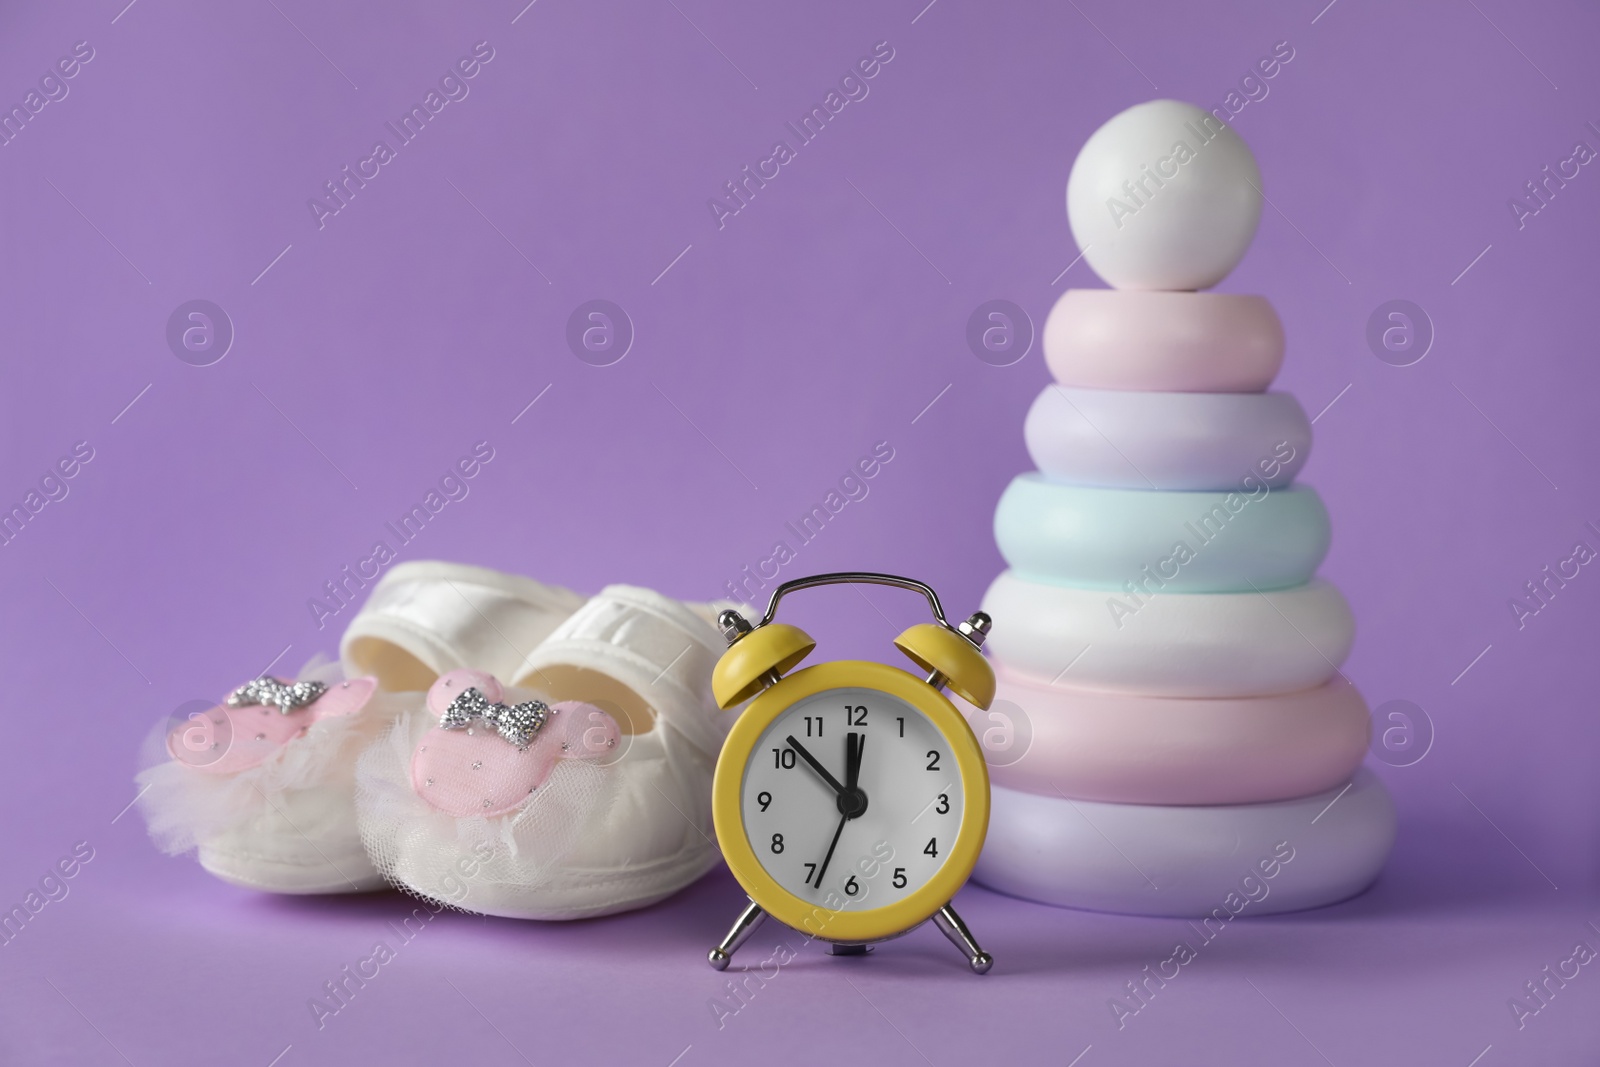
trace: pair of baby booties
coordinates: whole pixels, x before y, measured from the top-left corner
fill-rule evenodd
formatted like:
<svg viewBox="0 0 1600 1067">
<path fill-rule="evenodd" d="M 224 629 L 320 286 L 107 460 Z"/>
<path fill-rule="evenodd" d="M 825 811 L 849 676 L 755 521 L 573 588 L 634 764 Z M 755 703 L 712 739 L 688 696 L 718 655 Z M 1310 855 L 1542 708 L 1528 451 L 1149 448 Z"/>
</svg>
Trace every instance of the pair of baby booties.
<svg viewBox="0 0 1600 1067">
<path fill-rule="evenodd" d="M 445 905 L 496 916 L 564 921 L 648 906 L 698 879 L 718 862 L 709 798 L 715 761 L 735 713 L 719 712 L 710 691 L 712 668 L 725 647 L 713 620 L 728 603 L 687 604 L 639 587 L 611 585 L 589 600 L 569 590 L 478 567 L 427 561 L 397 564 L 379 581 L 341 639 L 339 663 L 312 664 L 295 682 L 258 678 L 154 740 L 151 764 L 138 776 L 139 800 L 155 842 L 172 855 L 195 849 L 203 868 L 229 883 L 265 891 L 301 894 L 367 891 L 391 884 Z"/>
</svg>

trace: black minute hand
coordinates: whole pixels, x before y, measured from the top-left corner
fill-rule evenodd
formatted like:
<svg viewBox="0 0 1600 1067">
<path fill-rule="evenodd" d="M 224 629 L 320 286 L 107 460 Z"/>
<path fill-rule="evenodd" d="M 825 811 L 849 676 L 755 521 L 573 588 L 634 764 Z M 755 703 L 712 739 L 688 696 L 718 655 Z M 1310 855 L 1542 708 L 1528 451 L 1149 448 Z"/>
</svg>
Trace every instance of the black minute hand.
<svg viewBox="0 0 1600 1067">
<path fill-rule="evenodd" d="M 821 866 L 817 870 L 814 883 L 815 887 L 820 889 L 825 874 L 836 848 L 844 827 L 851 816 L 847 813 L 842 813 L 839 822 Z M 847 767 L 853 768 L 859 765 L 861 739 L 857 734 L 851 733 L 846 736 L 846 759 Z"/>
<path fill-rule="evenodd" d="M 815 878 L 815 887 L 820 888 L 822 881 L 835 850 L 843 829 L 848 819 L 847 815 L 841 817 L 821 866 L 817 870 Z"/>
<path fill-rule="evenodd" d="M 786 741 L 828 785 L 832 789 L 838 794 L 844 794 L 847 789 L 792 735 L 787 735 Z"/>
</svg>

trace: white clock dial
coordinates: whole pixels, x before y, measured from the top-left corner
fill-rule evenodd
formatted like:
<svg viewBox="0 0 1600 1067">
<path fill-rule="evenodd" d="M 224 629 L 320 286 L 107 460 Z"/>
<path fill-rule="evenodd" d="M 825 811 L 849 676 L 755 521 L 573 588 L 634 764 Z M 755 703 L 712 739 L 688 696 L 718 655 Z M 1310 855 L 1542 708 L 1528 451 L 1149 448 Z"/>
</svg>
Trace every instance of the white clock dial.
<svg viewBox="0 0 1600 1067">
<path fill-rule="evenodd" d="M 823 691 L 786 709 L 764 731 L 745 768 L 740 800 L 747 842 L 768 874 L 791 894 L 834 910 L 859 911 L 895 903 L 920 889 L 945 862 L 957 840 L 963 816 L 963 784 L 954 753 L 935 725 L 911 703 L 878 690 L 851 686 Z M 852 734 L 861 743 L 857 792 L 846 788 Z M 822 773 L 810 764 L 807 753 L 821 765 Z"/>
</svg>

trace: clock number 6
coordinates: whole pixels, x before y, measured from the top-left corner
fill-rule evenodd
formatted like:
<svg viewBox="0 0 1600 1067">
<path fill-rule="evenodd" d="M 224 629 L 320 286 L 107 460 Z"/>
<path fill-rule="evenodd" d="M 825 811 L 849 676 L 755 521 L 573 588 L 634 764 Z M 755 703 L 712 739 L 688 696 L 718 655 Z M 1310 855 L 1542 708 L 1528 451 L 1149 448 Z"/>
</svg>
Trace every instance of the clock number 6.
<svg viewBox="0 0 1600 1067">
<path fill-rule="evenodd" d="M 846 894 L 852 897 L 856 896 L 860 891 L 860 887 L 854 875 L 852 875 L 846 882 L 843 887 Z"/>
</svg>

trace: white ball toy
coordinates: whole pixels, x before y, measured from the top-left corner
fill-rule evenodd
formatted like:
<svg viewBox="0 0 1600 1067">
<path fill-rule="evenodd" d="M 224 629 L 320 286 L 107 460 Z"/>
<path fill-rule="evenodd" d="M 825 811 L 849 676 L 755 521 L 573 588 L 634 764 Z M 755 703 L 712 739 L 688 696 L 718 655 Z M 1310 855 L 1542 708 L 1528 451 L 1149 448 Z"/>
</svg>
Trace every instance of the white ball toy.
<svg viewBox="0 0 1600 1067">
<path fill-rule="evenodd" d="M 1188 290 L 1214 286 L 1240 261 L 1253 237 L 1261 212 L 1260 172 L 1249 148 L 1233 129 L 1197 106 L 1170 100 L 1157 100 L 1131 107 L 1106 122 L 1087 140 L 1072 166 L 1065 193 L 1070 228 L 1089 265 L 1115 289 Z"/>
</svg>

